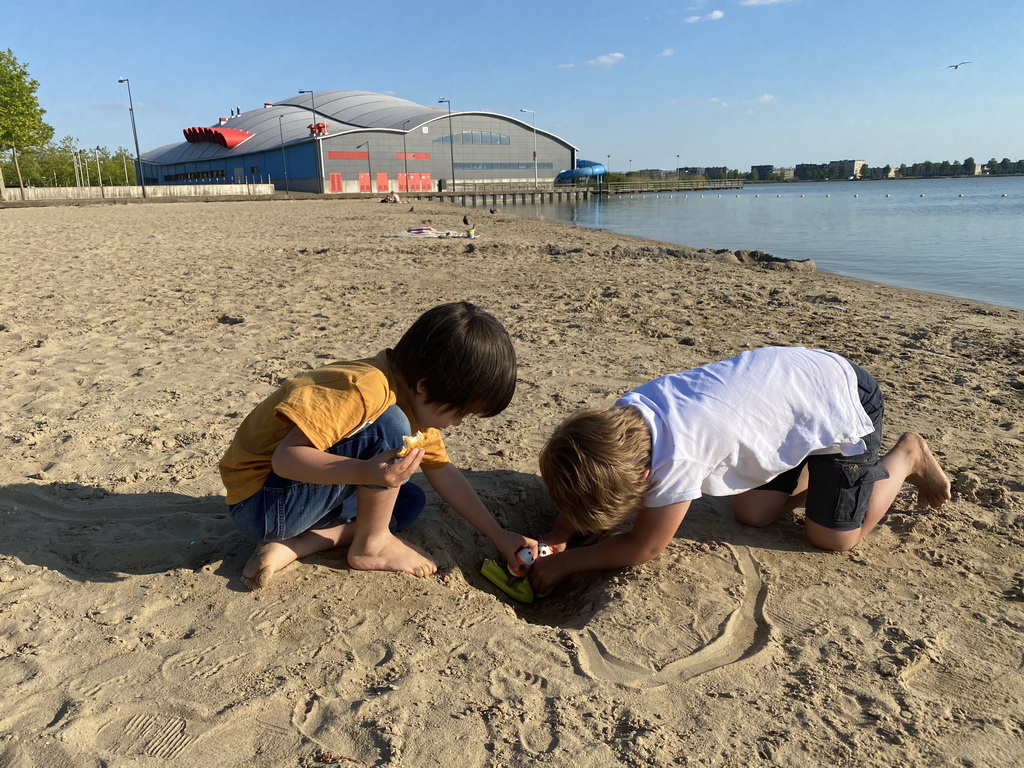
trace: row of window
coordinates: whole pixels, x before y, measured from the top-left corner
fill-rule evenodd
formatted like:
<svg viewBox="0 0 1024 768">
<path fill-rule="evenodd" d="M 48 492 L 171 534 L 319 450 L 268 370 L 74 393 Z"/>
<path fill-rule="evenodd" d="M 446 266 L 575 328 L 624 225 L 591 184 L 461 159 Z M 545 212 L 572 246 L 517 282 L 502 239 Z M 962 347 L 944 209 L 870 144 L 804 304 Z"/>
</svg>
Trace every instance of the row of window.
<svg viewBox="0 0 1024 768">
<path fill-rule="evenodd" d="M 510 137 L 502 134 L 484 131 L 465 131 L 459 134 L 446 135 L 433 140 L 433 143 L 453 143 L 453 138 L 455 144 L 498 145 L 510 145 Z"/>
<path fill-rule="evenodd" d="M 210 179 L 223 179 L 227 177 L 226 171 L 222 169 L 213 169 L 211 170 L 195 171 L 176 174 L 169 174 L 164 176 L 164 182 L 193 181 L 198 181 Z"/>
<path fill-rule="evenodd" d="M 462 162 L 456 162 L 454 167 L 458 170 L 534 170 L 535 163 L 530 162 L 512 163 Z M 553 164 L 549 162 L 536 163 L 536 169 L 553 169 Z"/>
</svg>

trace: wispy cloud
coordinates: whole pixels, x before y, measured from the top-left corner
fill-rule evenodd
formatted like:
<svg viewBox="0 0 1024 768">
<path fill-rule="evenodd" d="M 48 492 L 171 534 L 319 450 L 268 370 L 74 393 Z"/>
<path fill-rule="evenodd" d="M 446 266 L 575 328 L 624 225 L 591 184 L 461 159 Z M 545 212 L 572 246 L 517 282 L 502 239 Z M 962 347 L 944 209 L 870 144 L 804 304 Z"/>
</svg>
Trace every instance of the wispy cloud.
<svg viewBox="0 0 1024 768">
<path fill-rule="evenodd" d="M 587 64 L 596 67 L 611 67 L 617 64 L 626 57 L 620 53 L 612 53 L 599 56 L 594 59 L 588 61 Z"/>
<path fill-rule="evenodd" d="M 674 49 L 670 48 L 665 48 L 659 55 L 659 57 L 670 57 L 674 55 Z"/>
<path fill-rule="evenodd" d="M 725 15 L 723 11 L 719 10 L 715 10 L 710 13 L 703 16 L 691 16 L 685 19 L 685 22 L 690 24 L 705 21 L 716 21 L 722 19 Z"/>
<path fill-rule="evenodd" d="M 571 63 L 568 63 L 564 64 L 559 64 L 557 68 L 574 68 L 575 64 Z"/>
<path fill-rule="evenodd" d="M 735 102 L 729 102 L 717 97 L 712 97 L 710 101 L 723 107 L 727 108 L 733 106 L 745 106 L 749 107 L 774 103 L 778 100 L 777 96 L 770 94 L 764 94 L 754 99 Z"/>
<path fill-rule="evenodd" d="M 756 6 L 777 4 L 779 3 L 788 2 L 791 0 L 740 0 L 739 5 L 744 6 Z"/>
</svg>

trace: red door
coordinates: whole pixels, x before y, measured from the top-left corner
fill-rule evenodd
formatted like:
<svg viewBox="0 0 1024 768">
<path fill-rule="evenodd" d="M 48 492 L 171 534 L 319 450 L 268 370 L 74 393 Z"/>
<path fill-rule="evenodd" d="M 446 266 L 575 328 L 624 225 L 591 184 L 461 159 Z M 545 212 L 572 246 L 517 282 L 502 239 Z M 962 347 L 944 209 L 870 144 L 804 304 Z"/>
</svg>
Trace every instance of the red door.
<svg viewBox="0 0 1024 768">
<path fill-rule="evenodd" d="M 372 188 L 370 174 L 366 172 L 361 172 L 358 174 L 359 180 L 359 192 L 372 192 Z"/>
<path fill-rule="evenodd" d="M 341 193 L 343 190 L 342 177 L 342 173 L 335 173 L 331 172 L 329 176 L 330 180 L 330 193 Z"/>
</svg>

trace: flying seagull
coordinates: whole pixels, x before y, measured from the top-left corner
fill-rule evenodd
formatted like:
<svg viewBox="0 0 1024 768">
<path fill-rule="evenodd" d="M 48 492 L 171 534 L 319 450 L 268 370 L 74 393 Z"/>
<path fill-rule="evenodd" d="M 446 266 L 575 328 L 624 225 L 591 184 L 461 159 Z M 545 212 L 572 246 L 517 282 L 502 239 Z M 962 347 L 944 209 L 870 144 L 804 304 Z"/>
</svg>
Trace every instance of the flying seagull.
<svg viewBox="0 0 1024 768">
<path fill-rule="evenodd" d="M 947 66 L 946 68 L 950 68 L 957 69 L 961 66 L 965 64 L 972 63 L 971 61 L 964 61 L 957 64 Z"/>
</svg>

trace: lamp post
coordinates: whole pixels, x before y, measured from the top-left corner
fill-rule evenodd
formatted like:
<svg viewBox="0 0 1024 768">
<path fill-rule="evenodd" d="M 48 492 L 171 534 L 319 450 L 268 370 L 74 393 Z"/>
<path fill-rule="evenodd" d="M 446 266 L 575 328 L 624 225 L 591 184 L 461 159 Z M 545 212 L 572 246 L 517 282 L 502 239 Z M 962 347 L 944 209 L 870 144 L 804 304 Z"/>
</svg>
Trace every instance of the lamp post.
<svg viewBox="0 0 1024 768">
<path fill-rule="evenodd" d="M 316 155 L 316 169 L 318 177 L 318 187 L 319 193 L 323 194 L 323 171 L 321 163 L 321 153 L 319 139 L 316 129 L 317 119 L 315 107 L 315 96 L 314 91 L 305 89 L 299 89 L 298 94 L 309 94 L 311 98 L 311 109 L 312 121 L 310 131 L 313 136 Z"/>
<path fill-rule="evenodd" d="M 368 139 L 363 144 L 357 145 L 356 150 L 364 146 L 367 148 L 367 156 L 368 174 L 369 190 L 372 194 L 373 190 L 373 181 L 370 154 L 370 143 Z"/>
<path fill-rule="evenodd" d="M 129 78 L 120 78 L 117 82 L 126 84 L 129 97 L 129 108 L 131 119 L 134 143 L 136 151 L 137 170 L 143 198 L 147 197 L 141 158 L 139 149 L 132 97 Z"/>
<path fill-rule="evenodd" d="M 680 156 L 678 153 L 676 156 L 676 175 L 675 173 L 677 180 L 678 180 L 680 176 L 679 167 L 679 162 Z"/>
<path fill-rule="evenodd" d="M 98 182 L 100 189 L 101 194 L 101 198 L 105 197 L 103 185 L 101 167 L 99 159 L 99 153 L 101 148 L 98 145 L 94 150 L 94 158 L 97 166 L 98 178 Z"/>
<path fill-rule="evenodd" d="M 403 124 L 403 151 L 405 171 L 405 190 L 399 190 L 409 192 L 408 156 L 407 145 L 407 136 L 406 127 L 411 120 L 406 120 Z"/>
<path fill-rule="evenodd" d="M 286 189 L 286 195 L 290 194 L 288 175 L 286 151 L 284 146 L 283 127 L 283 115 L 279 115 L 279 129 L 284 173 L 284 177 Z"/>
<path fill-rule="evenodd" d="M 534 110 L 524 109 L 519 110 L 524 113 L 531 113 L 533 120 L 534 148 L 533 153 L 533 161 L 535 173 L 535 189 L 539 189 L 537 162 L 538 157 L 537 152 L 537 139 L 536 118 L 536 114 Z"/>
<path fill-rule="evenodd" d="M 439 98 L 437 103 L 446 103 L 448 111 L 449 135 L 449 139 L 451 159 L 452 192 L 455 193 L 455 179 L 454 156 L 454 136 L 452 127 L 451 106 L 450 100 L 443 98 Z"/>
</svg>

